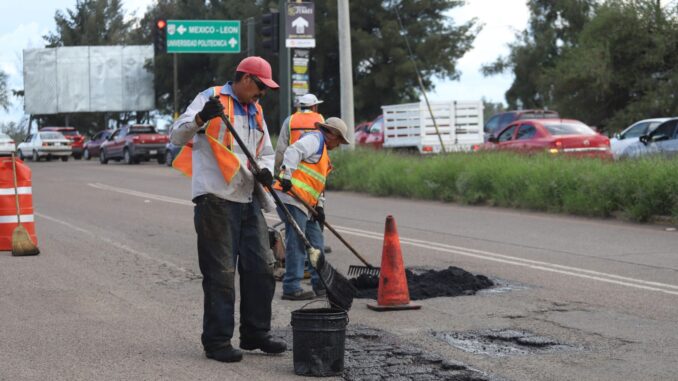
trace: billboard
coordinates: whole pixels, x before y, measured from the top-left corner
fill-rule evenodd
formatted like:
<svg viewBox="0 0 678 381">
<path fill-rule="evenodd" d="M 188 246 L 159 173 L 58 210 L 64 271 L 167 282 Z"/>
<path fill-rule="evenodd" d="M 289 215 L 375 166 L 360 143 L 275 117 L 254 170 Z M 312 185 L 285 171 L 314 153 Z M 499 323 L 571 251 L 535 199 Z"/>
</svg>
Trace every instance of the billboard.
<svg viewBox="0 0 678 381">
<path fill-rule="evenodd" d="M 26 113 L 37 115 L 61 113 L 143 111 L 155 109 L 155 97 L 152 72 L 144 68 L 147 62 L 153 62 L 154 53 L 152 45 L 145 46 L 87 46 L 32 49 L 23 51 L 24 87 L 25 94 L 24 107 Z"/>
</svg>

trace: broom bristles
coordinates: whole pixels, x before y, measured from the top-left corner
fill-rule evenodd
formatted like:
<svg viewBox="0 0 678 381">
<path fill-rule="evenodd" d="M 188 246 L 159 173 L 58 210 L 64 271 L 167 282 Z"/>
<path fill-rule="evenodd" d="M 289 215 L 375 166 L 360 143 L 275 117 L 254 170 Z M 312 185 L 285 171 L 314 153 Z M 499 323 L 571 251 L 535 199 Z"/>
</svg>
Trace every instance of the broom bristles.
<svg viewBox="0 0 678 381">
<path fill-rule="evenodd" d="M 25 228 L 21 224 L 13 230 L 12 237 L 12 256 L 31 256 L 38 255 L 40 252 L 37 246 L 33 242 L 29 234 Z"/>
</svg>

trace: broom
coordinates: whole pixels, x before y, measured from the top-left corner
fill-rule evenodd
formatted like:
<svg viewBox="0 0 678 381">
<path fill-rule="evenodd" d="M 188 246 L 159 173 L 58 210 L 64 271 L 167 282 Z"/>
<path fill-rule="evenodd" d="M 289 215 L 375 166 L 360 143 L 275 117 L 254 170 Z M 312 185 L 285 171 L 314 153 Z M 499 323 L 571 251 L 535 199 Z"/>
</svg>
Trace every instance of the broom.
<svg viewBox="0 0 678 381">
<path fill-rule="evenodd" d="M 329 263 L 325 261 L 321 251 L 311 245 L 285 205 L 281 200 L 270 184 L 263 184 L 273 197 L 277 206 L 283 211 L 288 221 L 298 235 L 304 243 L 310 263 L 318 274 L 321 281 L 325 287 L 330 303 L 340 308 L 347 312 L 351 307 L 353 299 L 357 291 L 349 281 L 341 274 L 334 269 Z M 254 173 L 258 173 L 261 169 L 248 149 L 237 133 L 227 117 L 222 112 L 220 117 L 247 157 L 252 167 Z"/>
<path fill-rule="evenodd" d="M 30 256 L 37 255 L 41 252 L 33 242 L 27 230 L 22 226 L 20 218 L 20 210 L 16 164 L 16 159 L 13 151 L 11 155 L 12 162 L 13 178 L 14 184 L 18 226 L 13 230 L 12 237 L 12 256 Z"/>
<path fill-rule="evenodd" d="M 352 276 L 359 276 L 363 274 L 371 276 L 379 277 L 380 273 L 380 267 L 375 267 L 372 265 L 349 244 L 327 221 L 324 221 L 324 225 L 362 262 L 366 265 L 363 266 L 350 265 L 347 275 Z M 313 216 L 317 216 L 317 211 L 308 202 L 301 198 L 295 190 L 291 189 L 290 191 L 296 200 L 301 202 Z"/>
</svg>

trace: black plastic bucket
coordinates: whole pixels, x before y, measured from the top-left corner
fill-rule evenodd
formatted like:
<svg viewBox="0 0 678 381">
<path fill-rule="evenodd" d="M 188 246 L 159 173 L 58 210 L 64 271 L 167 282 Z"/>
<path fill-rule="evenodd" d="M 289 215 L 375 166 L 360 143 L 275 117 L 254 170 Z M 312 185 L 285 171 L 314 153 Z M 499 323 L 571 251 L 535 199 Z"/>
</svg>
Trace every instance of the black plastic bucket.
<svg viewBox="0 0 678 381">
<path fill-rule="evenodd" d="M 293 328 L 293 356 L 294 370 L 297 375 L 310 376 L 334 376 L 339 375 L 343 372 L 344 366 L 345 334 L 348 317 L 347 312 L 339 309 L 331 308 L 319 308 L 315 309 L 300 309 L 292 312 L 291 324 Z"/>
</svg>

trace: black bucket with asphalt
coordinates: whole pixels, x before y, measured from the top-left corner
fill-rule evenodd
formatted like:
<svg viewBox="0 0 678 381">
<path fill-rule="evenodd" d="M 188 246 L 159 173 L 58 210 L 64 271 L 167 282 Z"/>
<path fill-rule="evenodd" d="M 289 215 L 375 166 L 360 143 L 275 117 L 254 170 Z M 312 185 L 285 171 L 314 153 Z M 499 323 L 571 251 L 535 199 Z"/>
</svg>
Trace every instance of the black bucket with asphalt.
<svg viewBox="0 0 678 381">
<path fill-rule="evenodd" d="M 344 369 L 345 336 L 348 320 L 347 312 L 337 308 L 318 308 L 314 309 L 300 309 L 292 312 L 292 318 L 291 322 L 293 333 L 293 356 L 294 370 L 297 375 L 322 377 L 341 375 Z"/>
</svg>

